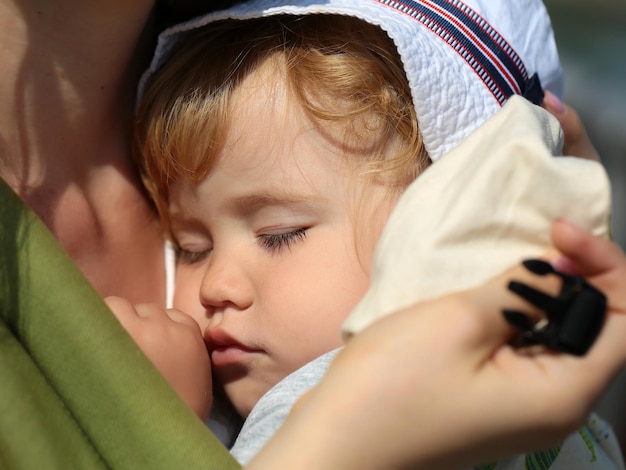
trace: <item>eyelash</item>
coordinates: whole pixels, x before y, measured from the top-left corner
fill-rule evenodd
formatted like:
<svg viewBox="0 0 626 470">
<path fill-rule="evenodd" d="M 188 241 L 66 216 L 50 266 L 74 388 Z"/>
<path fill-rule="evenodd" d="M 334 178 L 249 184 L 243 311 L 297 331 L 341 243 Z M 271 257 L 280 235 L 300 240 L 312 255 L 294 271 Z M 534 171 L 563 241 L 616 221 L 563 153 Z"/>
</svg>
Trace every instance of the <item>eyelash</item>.
<svg viewBox="0 0 626 470">
<path fill-rule="evenodd" d="M 190 265 L 197 263 L 203 260 L 207 257 L 211 250 L 197 251 L 199 252 L 189 251 L 185 250 L 177 246 L 176 251 L 176 259 L 177 263 L 185 264 Z"/>
<path fill-rule="evenodd" d="M 293 243 L 303 240 L 307 234 L 307 228 L 300 228 L 290 232 L 277 234 L 263 234 L 258 236 L 258 243 L 265 249 L 273 253 L 286 248 L 290 248 Z M 207 257 L 211 250 L 197 251 L 189 251 L 177 246 L 176 251 L 176 259 L 178 263 L 189 265 L 201 262 Z"/>
<path fill-rule="evenodd" d="M 277 234 L 263 234 L 258 236 L 258 243 L 265 249 L 271 252 L 277 252 L 286 248 L 290 248 L 292 244 L 302 240 L 307 236 L 307 228 L 299 228 L 290 232 Z"/>
</svg>

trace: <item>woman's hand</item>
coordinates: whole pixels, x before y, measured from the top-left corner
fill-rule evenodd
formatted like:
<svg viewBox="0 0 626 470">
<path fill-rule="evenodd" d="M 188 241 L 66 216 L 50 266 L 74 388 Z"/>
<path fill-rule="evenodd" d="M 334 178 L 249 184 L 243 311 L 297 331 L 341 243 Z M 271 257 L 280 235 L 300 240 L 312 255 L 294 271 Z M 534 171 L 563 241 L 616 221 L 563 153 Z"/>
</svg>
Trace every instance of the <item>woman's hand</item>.
<svg viewBox="0 0 626 470">
<path fill-rule="evenodd" d="M 118 297 L 109 297 L 104 300 L 123 326 L 156 368 L 177 392 L 182 399 L 203 421 L 208 418 L 213 404 L 211 366 L 210 359 L 198 325 L 191 317 L 177 310 L 172 309 L 166 310 L 154 304 L 142 304 L 134 306 L 126 300 Z"/>
<path fill-rule="evenodd" d="M 546 91 L 543 106 L 548 111 L 558 119 L 564 132 L 564 141 L 563 154 L 569 156 L 575 156 L 600 162 L 600 157 L 597 151 L 591 142 L 579 116 L 572 108 L 562 103 L 556 95 Z"/>
<path fill-rule="evenodd" d="M 354 469 L 411 468 L 461 468 L 547 447 L 558 442 L 581 426 L 597 400 L 613 378 L 626 363 L 626 259 L 620 249 L 609 241 L 592 236 L 560 220 L 553 228 L 554 244 L 566 254 L 571 267 L 588 276 L 588 281 L 604 291 L 609 300 L 609 313 L 603 330 L 586 356 L 577 357 L 537 347 L 523 350 L 513 348 L 508 344 L 515 332 L 502 316 L 502 308 L 517 309 L 537 317 L 542 314 L 506 288 L 509 280 L 515 279 L 554 295 L 559 291 L 560 281 L 556 276 L 537 276 L 518 266 L 481 287 L 419 304 L 382 319 L 355 336 L 338 356 L 320 385 L 300 400 L 285 424 L 251 464 L 249 468 L 272 468 L 272 464 L 280 463 L 285 468 L 331 468 Z"/>
</svg>

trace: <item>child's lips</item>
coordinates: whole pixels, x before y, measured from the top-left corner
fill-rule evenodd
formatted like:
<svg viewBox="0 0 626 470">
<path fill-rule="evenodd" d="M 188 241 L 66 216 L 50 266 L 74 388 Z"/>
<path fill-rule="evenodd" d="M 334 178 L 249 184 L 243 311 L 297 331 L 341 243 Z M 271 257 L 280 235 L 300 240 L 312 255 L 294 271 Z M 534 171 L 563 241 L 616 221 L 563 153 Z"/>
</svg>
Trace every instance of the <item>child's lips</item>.
<svg viewBox="0 0 626 470">
<path fill-rule="evenodd" d="M 222 330 L 218 329 L 212 330 L 207 329 L 204 336 L 210 354 L 213 367 L 221 367 L 241 363 L 252 354 L 260 353 L 260 351 L 246 346 Z"/>
<path fill-rule="evenodd" d="M 210 355 L 211 359 L 212 367 L 219 368 L 243 363 L 252 354 L 256 353 L 256 351 L 237 346 L 224 346 L 213 349 Z"/>
</svg>

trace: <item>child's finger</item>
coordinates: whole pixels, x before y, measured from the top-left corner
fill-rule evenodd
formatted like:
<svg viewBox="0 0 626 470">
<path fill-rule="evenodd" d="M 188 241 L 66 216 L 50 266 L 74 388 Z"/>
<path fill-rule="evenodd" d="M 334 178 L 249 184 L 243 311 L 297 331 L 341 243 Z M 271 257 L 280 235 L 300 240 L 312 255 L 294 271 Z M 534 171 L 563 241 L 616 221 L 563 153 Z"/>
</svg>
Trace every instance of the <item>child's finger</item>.
<svg viewBox="0 0 626 470">
<path fill-rule="evenodd" d="M 138 317 L 138 314 L 133 304 L 127 300 L 123 298 L 114 296 L 110 296 L 105 298 L 104 297 L 104 301 L 115 316 L 121 324 L 125 326 L 127 325 Z"/>
<path fill-rule="evenodd" d="M 147 309 L 146 307 L 140 305 L 136 306 L 126 299 L 118 297 L 112 296 L 104 299 L 105 303 L 107 304 L 114 315 L 122 326 L 135 341 L 141 344 L 141 337 L 144 332 L 144 321 L 149 315 L 153 315 L 154 308 Z"/>
<path fill-rule="evenodd" d="M 190 316 L 179 310 L 175 309 L 169 309 L 164 312 L 170 319 L 175 322 L 189 327 L 198 329 L 200 332 L 200 328 L 197 322 Z"/>
<path fill-rule="evenodd" d="M 139 317 L 149 319 L 147 318 L 154 319 L 164 318 L 168 317 L 166 310 L 157 304 L 146 303 L 144 304 L 138 304 L 134 307 Z"/>
</svg>

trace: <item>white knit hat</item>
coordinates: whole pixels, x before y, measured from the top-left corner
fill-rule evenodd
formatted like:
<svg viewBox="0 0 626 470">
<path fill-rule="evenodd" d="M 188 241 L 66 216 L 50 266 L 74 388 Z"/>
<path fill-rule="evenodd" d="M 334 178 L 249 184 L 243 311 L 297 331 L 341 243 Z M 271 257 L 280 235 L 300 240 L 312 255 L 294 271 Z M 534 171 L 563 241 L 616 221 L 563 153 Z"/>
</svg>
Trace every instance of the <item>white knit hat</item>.
<svg viewBox="0 0 626 470">
<path fill-rule="evenodd" d="M 562 96 L 562 72 L 548 14 L 541 0 L 380 0 L 253 0 L 242 2 L 227 10 L 213 12 L 167 29 L 160 35 L 154 58 L 140 85 L 140 97 L 146 79 L 166 61 L 172 46 L 188 32 L 218 20 L 227 19 L 248 19 L 281 14 L 335 14 L 353 16 L 383 28 L 395 43 L 404 64 L 426 149 L 434 161 L 456 146 L 500 108 L 512 94 L 522 94 L 538 105 L 543 95 L 541 87 Z M 533 78 L 537 74 L 540 84 Z"/>
</svg>

